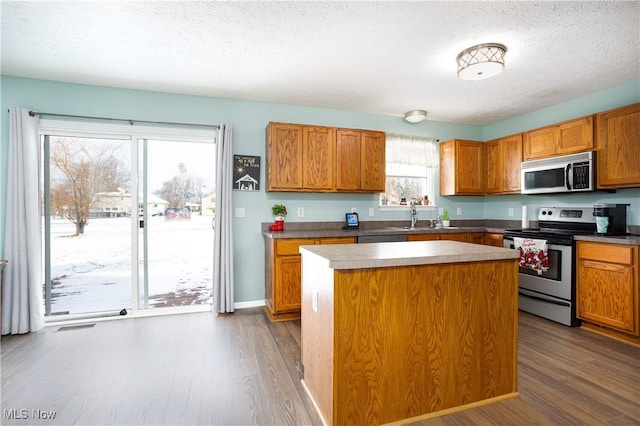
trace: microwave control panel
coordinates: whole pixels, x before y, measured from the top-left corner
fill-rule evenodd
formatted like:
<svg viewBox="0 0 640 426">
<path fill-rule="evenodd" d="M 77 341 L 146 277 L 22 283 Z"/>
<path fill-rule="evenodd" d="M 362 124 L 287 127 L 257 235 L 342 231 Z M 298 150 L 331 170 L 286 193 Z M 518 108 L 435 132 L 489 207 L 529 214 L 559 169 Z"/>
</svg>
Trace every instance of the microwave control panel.
<svg viewBox="0 0 640 426">
<path fill-rule="evenodd" d="M 573 173 L 573 189 L 588 189 L 591 187 L 590 176 L 590 162 L 581 162 L 579 163 L 575 163 L 572 165 Z"/>
</svg>

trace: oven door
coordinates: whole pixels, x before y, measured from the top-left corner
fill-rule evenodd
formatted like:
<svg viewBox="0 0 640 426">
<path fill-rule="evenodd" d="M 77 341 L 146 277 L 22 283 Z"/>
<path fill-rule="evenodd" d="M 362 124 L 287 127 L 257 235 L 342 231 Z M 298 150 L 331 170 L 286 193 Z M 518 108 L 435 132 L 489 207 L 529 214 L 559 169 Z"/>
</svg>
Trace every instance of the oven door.
<svg viewBox="0 0 640 426">
<path fill-rule="evenodd" d="M 547 251 L 549 259 L 549 269 L 541 274 L 527 268 L 519 267 L 519 286 L 520 288 L 568 300 L 572 300 L 572 246 L 549 244 Z M 504 239 L 504 247 L 515 249 L 513 240 Z"/>
</svg>

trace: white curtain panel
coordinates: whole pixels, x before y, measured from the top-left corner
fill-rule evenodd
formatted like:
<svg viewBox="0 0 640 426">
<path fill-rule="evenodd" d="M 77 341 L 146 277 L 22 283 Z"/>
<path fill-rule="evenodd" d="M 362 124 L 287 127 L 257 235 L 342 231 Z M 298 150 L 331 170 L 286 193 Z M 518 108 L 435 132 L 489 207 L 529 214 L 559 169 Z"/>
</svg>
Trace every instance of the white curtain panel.
<svg viewBox="0 0 640 426">
<path fill-rule="evenodd" d="M 4 256 L 9 262 L 5 267 L 2 282 L 2 334 L 20 334 L 37 331 L 44 327 L 43 290 L 40 220 L 40 197 L 39 193 L 40 159 L 40 146 L 38 134 L 38 118 L 29 116 L 28 109 L 13 107 L 10 111 L 7 182 L 7 206 L 5 220 Z"/>
<path fill-rule="evenodd" d="M 229 313 L 234 311 L 234 280 L 232 216 L 233 163 L 232 144 L 232 127 L 228 124 L 221 124 L 217 144 L 216 193 L 216 201 L 214 245 L 213 311 L 217 313 Z"/>
<path fill-rule="evenodd" d="M 413 136 L 387 133 L 386 140 L 386 175 L 393 175 L 427 176 L 427 168 L 438 167 L 439 163 L 438 144 L 434 138 Z"/>
</svg>

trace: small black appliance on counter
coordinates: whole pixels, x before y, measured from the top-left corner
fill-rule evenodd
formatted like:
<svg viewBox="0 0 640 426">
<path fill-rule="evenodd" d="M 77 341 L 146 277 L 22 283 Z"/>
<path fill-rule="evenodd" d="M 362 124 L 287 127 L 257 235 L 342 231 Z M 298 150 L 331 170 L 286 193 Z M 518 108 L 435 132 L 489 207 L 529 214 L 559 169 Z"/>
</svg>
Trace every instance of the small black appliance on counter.
<svg viewBox="0 0 640 426">
<path fill-rule="evenodd" d="M 626 209 L 629 204 L 594 204 L 593 209 L 593 216 L 597 219 L 599 217 L 608 217 L 608 227 L 606 232 L 598 232 L 599 235 L 626 235 L 627 219 Z"/>
</svg>

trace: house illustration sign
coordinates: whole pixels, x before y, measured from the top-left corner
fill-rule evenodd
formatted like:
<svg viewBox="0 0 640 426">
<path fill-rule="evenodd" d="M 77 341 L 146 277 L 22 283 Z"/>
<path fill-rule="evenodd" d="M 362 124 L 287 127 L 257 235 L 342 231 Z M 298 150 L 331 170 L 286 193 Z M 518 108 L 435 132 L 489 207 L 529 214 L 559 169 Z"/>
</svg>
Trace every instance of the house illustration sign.
<svg viewBox="0 0 640 426">
<path fill-rule="evenodd" d="M 233 190 L 256 191 L 260 190 L 260 156 L 234 155 L 234 177 Z"/>
</svg>

